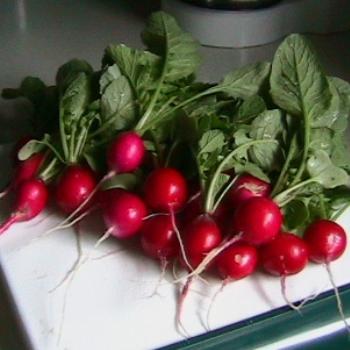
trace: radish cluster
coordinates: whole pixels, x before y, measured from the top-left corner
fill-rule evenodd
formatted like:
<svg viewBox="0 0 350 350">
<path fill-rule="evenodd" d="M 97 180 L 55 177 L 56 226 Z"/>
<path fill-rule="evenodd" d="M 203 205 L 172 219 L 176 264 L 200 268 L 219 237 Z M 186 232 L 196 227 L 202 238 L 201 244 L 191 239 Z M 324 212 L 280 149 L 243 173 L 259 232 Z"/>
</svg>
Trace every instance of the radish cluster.
<svg viewBox="0 0 350 350">
<path fill-rule="evenodd" d="M 182 306 L 192 281 L 213 274 L 222 280 L 222 285 L 251 276 L 259 269 L 279 279 L 282 295 L 289 306 L 295 309 L 300 308 L 289 301 L 286 286 L 286 277 L 299 273 L 311 262 L 325 265 L 338 299 L 339 310 L 344 320 L 341 303 L 330 268 L 331 263 L 344 253 L 347 243 L 346 232 L 335 221 L 349 201 L 350 163 L 345 144 L 345 117 L 350 114 L 348 99 L 349 87 L 345 81 L 324 75 L 307 43 L 298 35 L 291 35 L 282 43 L 272 63 L 263 62 L 241 68 L 229 74 L 216 84 L 200 83 L 194 79 L 199 64 L 197 43 L 177 25 L 175 19 L 163 12 L 153 13 L 142 35 L 145 49 L 131 49 L 124 45 L 109 45 L 104 52 L 101 69 L 96 71 L 84 60 L 74 59 L 61 66 L 56 75 L 56 86 L 47 86 L 38 78 L 26 77 L 18 89 L 6 89 L 2 93 L 9 98 L 21 96 L 28 98 L 33 102 L 36 130 L 32 130 L 35 138 L 22 140 L 17 146 L 13 179 L 0 197 L 12 191 L 16 197 L 13 212 L 0 227 L 0 235 L 14 223 L 31 220 L 42 212 L 50 201 L 65 216 L 64 220 L 50 231 L 74 226 L 93 211 L 98 211 L 106 226 L 94 248 L 107 239 L 131 240 L 141 248 L 146 256 L 159 260 L 163 273 L 169 264 L 183 268 L 181 277 L 174 277 L 174 283 L 184 282 L 179 298 L 177 320 L 180 324 Z M 315 81 L 311 95 L 305 81 Z M 330 105 L 332 109 L 332 119 L 327 112 Z M 304 72 L 306 76 L 300 79 L 298 72 Z M 50 117 L 50 126 L 42 122 Z"/>
</svg>

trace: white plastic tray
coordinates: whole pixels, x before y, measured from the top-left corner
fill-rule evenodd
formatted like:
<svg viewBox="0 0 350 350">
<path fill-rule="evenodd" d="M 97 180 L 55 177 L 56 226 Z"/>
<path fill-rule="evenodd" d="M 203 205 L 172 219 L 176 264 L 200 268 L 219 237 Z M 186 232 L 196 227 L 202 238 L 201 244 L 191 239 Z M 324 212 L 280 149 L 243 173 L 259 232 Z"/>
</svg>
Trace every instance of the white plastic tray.
<svg viewBox="0 0 350 350">
<path fill-rule="evenodd" d="M 150 296 L 155 288 L 160 272 L 158 263 L 145 257 L 141 253 L 130 246 L 111 239 L 97 249 L 92 247 L 105 228 L 97 217 L 84 221 L 81 227 L 82 237 L 81 241 L 83 253 L 91 258 L 75 275 L 71 282 L 66 282 L 54 291 L 50 292 L 63 278 L 76 261 L 77 255 L 77 241 L 73 230 L 64 230 L 39 238 L 43 232 L 62 219 L 58 214 L 47 212 L 29 223 L 17 224 L 4 235 L 0 237 L 0 263 L 33 348 L 37 350 L 60 349 L 64 350 L 127 349 L 137 350 L 152 349 L 185 339 L 176 330 L 174 322 L 177 287 L 172 284 L 170 273 L 162 283 L 158 290 L 159 295 Z M 285 305 L 280 293 L 279 279 L 258 273 L 252 277 L 228 285 L 217 298 L 211 312 L 210 327 L 215 329 Z M 184 304 L 183 323 L 190 336 L 207 332 L 204 326 L 211 297 L 220 286 L 219 280 L 210 279 L 210 286 L 196 280 Z M 316 293 L 330 289 L 326 272 L 322 266 L 310 264 L 301 274 L 287 278 L 289 298 L 295 301 Z M 350 282 L 350 248 L 343 256 L 331 265 L 338 285 L 343 285 Z M 342 216 L 340 221 L 350 233 L 350 211 Z M 296 337 L 284 341 L 284 346 L 301 341 L 303 337 Z M 100 259 L 95 259 L 117 250 L 118 252 Z M 331 330 L 343 326 L 339 321 Z"/>
</svg>

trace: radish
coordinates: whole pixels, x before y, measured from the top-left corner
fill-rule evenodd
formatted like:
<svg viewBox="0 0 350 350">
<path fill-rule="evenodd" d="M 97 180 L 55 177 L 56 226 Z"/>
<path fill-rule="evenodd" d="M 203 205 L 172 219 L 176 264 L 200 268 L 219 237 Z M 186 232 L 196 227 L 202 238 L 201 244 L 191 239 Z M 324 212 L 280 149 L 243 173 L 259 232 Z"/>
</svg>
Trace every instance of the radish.
<svg viewBox="0 0 350 350">
<path fill-rule="evenodd" d="M 151 296 L 156 295 L 159 286 L 165 275 L 166 269 L 170 260 L 178 255 L 179 245 L 173 225 L 171 217 L 167 215 L 156 214 L 156 216 L 152 216 L 144 222 L 141 231 L 141 244 L 144 251 L 147 255 L 160 261 L 161 272 L 157 283 Z"/>
<path fill-rule="evenodd" d="M 185 204 L 188 198 L 188 190 L 186 180 L 180 172 L 172 168 L 158 168 L 149 175 L 144 185 L 145 202 L 154 210 L 165 212 L 175 212 L 181 209 Z"/>
<path fill-rule="evenodd" d="M 215 264 L 220 277 L 224 280 L 223 281 L 220 287 L 213 296 L 207 313 L 207 325 L 210 330 L 209 322 L 211 310 L 215 300 L 226 284 L 232 281 L 242 279 L 252 274 L 256 269 L 258 262 L 258 255 L 257 250 L 254 246 L 243 243 L 234 243 L 219 254 L 216 259 Z"/>
<path fill-rule="evenodd" d="M 0 234 L 4 233 L 12 224 L 17 222 L 28 221 L 35 217 L 45 208 L 47 201 L 48 197 L 48 193 L 47 188 L 45 184 L 42 180 L 38 179 L 30 179 L 22 182 L 19 187 L 16 196 L 16 201 L 15 208 L 13 212 L 9 218 L 0 226 Z"/>
<path fill-rule="evenodd" d="M 243 243 L 237 243 L 232 245 L 226 249 L 217 257 L 216 262 L 216 266 L 219 274 L 221 278 L 225 281 L 238 280 L 248 276 L 252 274 L 255 270 L 257 266 L 258 260 L 258 256 L 256 248 L 254 246 Z"/>
<path fill-rule="evenodd" d="M 267 243 L 274 239 L 280 231 L 282 224 L 282 214 L 277 204 L 268 198 L 260 197 L 254 197 L 245 201 L 238 207 L 233 216 L 232 225 L 233 231 L 241 234 L 242 240 L 250 244 L 259 245 Z"/>
<path fill-rule="evenodd" d="M 121 238 L 122 239 L 131 237 L 138 233 L 142 226 L 144 217 L 147 215 L 147 209 L 141 198 L 130 192 L 119 189 L 114 189 L 110 191 L 106 201 L 106 205 L 103 209 L 103 219 L 108 229 L 105 234 L 100 240 L 98 244 L 111 235 L 117 238 Z"/>
<path fill-rule="evenodd" d="M 12 181 L 4 191 L 0 193 L 0 198 L 5 197 L 11 190 L 15 189 L 24 181 L 32 178 L 36 176 L 40 168 L 43 163 L 45 158 L 45 153 L 40 152 L 33 155 L 27 159 L 23 161 L 17 161 L 15 170 Z"/>
<path fill-rule="evenodd" d="M 337 223 L 330 220 L 320 219 L 315 221 L 310 225 L 307 228 L 304 235 L 304 238 L 309 249 L 310 259 L 311 260 L 316 263 L 323 263 L 327 271 L 329 278 L 334 290 L 337 301 L 337 306 L 341 317 L 348 332 L 350 333 L 350 326 L 347 321 L 344 313 L 341 298 L 330 267 L 330 263 L 340 257 L 345 251 L 347 243 L 347 238 L 345 230 Z"/>
<path fill-rule="evenodd" d="M 148 219 L 145 221 L 141 230 L 141 241 L 142 247 L 145 253 L 150 256 L 154 258 L 158 259 L 162 261 L 167 261 L 172 258 L 176 256 L 178 252 L 179 246 L 172 224 L 170 216 L 166 215 L 158 215 Z"/>
<path fill-rule="evenodd" d="M 76 165 L 73 165 L 66 168 L 61 176 L 58 181 L 56 188 L 55 198 L 58 205 L 63 211 L 67 213 L 71 213 L 85 205 L 84 203 L 94 190 L 96 186 L 96 181 L 94 173 L 88 168 Z"/>
<path fill-rule="evenodd" d="M 304 238 L 309 248 L 310 256 L 310 260 L 311 260 L 317 263 L 329 263 L 339 258 L 344 253 L 347 243 L 347 237 L 345 231 L 340 225 L 333 221 L 321 219 L 312 223 L 305 231 Z"/>
<path fill-rule="evenodd" d="M 191 270 L 198 267 L 208 253 L 218 246 L 222 240 L 222 236 L 219 227 L 211 216 L 207 214 L 201 214 L 195 219 L 186 226 L 184 232 L 184 244 L 186 255 L 188 259 L 190 266 Z"/>
<path fill-rule="evenodd" d="M 261 265 L 263 266 L 264 270 L 273 275 L 280 276 L 281 278 L 281 286 L 282 294 L 287 304 L 292 308 L 296 310 L 299 310 L 301 306 L 305 303 L 305 301 L 300 305 L 298 307 L 289 301 L 286 294 L 286 284 L 285 282 L 286 276 L 298 273 L 298 272 L 302 271 L 308 262 L 308 248 L 303 239 L 291 233 L 280 233 L 274 240 L 261 247 L 260 253 Z"/>
<path fill-rule="evenodd" d="M 135 170 L 140 167 L 144 158 L 145 154 L 145 146 L 143 140 L 136 132 L 132 131 L 128 131 L 120 134 L 117 137 L 109 146 L 107 153 L 107 160 L 110 170 L 116 173 L 120 173 L 131 172 Z"/>
<path fill-rule="evenodd" d="M 246 200 L 253 197 L 268 197 L 271 191 L 271 185 L 264 181 L 249 174 L 242 174 L 237 180 L 228 192 L 227 194 L 227 198 L 231 205 L 236 208 L 237 207 Z"/>
<path fill-rule="evenodd" d="M 193 275 L 199 275 L 199 273 L 195 272 L 205 259 L 208 253 L 214 250 L 214 248 L 218 247 L 222 240 L 220 229 L 212 217 L 208 214 L 202 214 L 198 216 L 185 227 L 184 232 L 184 252 L 180 258 L 183 265 L 191 271 L 188 275 L 185 283 L 179 295 L 176 319 L 176 324 L 182 327 L 181 320 L 181 316 L 184 302 L 187 296 Z M 204 266 L 207 268 L 208 264 Z"/>
<path fill-rule="evenodd" d="M 182 256 L 188 267 L 189 266 L 179 231 L 176 224 L 175 216 L 175 212 L 183 208 L 187 201 L 188 197 L 188 190 L 186 180 L 182 174 L 174 168 L 165 167 L 163 168 L 158 168 L 151 173 L 146 180 L 144 186 L 144 197 L 147 204 L 151 209 L 170 214 L 171 222 L 179 243 Z"/>
<path fill-rule="evenodd" d="M 118 173 L 130 172 L 136 170 L 141 164 L 143 160 L 145 152 L 145 146 L 141 137 L 135 131 L 129 131 L 119 134 L 117 137 L 109 146 L 107 152 L 107 161 L 110 171 L 95 185 L 93 190 L 88 192 L 89 193 L 75 210 L 71 211 L 70 214 L 61 224 L 62 225 L 75 217 L 80 211 L 92 198 L 98 191 L 103 183 L 114 176 Z"/>
</svg>

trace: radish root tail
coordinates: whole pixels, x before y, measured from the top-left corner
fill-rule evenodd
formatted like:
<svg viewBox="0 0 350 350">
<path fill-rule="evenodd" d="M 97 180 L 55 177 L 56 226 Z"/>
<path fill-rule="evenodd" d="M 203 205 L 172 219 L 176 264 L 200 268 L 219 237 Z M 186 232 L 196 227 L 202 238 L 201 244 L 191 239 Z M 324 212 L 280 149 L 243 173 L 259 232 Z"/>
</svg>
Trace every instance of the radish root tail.
<svg viewBox="0 0 350 350">
<path fill-rule="evenodd" d="M 197 268 L 191 271 L 187 276 L 188 277 L 200 275 L 215 258 L 224 250 L 233 244 L 241 239 L 242 234 L 238 234 L 230 239 L 222 242 L 222 244 L 211 250 L 197 267 Z"/>
<path fill-rule="evenodd" d="M 343 306 L 339 292 L 338 288 L 335 282 L 334 277 L 331 270 L 329 261 L 326 264 L 325 262 L 325 267 L 327 271 L 328 275 L 334 291 L 337 303 L 337 307 L 341 318 L 347 331 L 349 335 L 350 333 L 350 326 L 348 322 L 344 313 L 344 309 Z"/>
<path fill-rule="evenodd" d="M 217 290 L 211 299 L 207 312 L 206 319 L 206 326 L 208 331 L 212 330 L 211 329 L 210 324 L 210 315 L 214 304 L 216 300 L 219 295 L 223 290 L 225 286 L 229 283 L 229 279 L 225 279 Z"/>
<path fill-rule="evenodd" d="M 176 324 L 176 328 L 179 334 L 180 334 L 186 338 L 189 338 L 190 336 L 182 323 L 181 317 L 185 299 L 188 294 L 190 285 L 192 281 L 192 277 L 188 277 L 184 285 L 179 294 L 179 298 L 177 307 L 176 318 L 175 320 Z"/>
<path fill-rule="evenodd" d="M 186 265 L 190 270 L 191 271 L 193 271 L 193 269 L 191 265 L 188 260 L 185 250 L 183 242 L 179 231 L 177 227 L 175 219 L 175 215 L 173 209 L 170 210 L 170 215 L 172 227 L 177 237 L 179 244 L 182 257 Z"/>
</svg>

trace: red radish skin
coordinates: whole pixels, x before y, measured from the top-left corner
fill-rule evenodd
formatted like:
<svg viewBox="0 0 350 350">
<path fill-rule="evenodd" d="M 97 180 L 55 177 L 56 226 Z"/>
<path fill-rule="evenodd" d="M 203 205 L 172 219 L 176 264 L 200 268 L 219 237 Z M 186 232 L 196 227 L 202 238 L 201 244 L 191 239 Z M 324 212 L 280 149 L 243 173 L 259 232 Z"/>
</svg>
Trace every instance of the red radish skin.
<svg viewBox="0 0 350 350">
<path fill-rule="evenodd" d="M 0 234 L 4 233 L 12 224 L 17 222 L 28 221 L 35 217 L 42 212 L 46 205 L 48 198 L 48 193 L 47 188 L 45 184 L 42 180 L 38 179 L 30 179 L 22 182 L 18 189 L 16 197 L 15 209 L 11 215 L 0 227 Z"/>
<path fill-rule="evenodd" d="M 344 253 L 347 243 L 347 237 L 344 229 L 334 221 L 321 219 L 314 222 L 306 229 L 304 237 L 309 249 L 310 260 L 311 260 L 317 263 L 328 263 L 337 259 Z"/>
<path fill-rule="evenodd" d="M 144 185 L 144 194 L 146 203 L 155 211 L 165 212 L 178 211 L 184 206 L 188 198 L 188 190 L 186 181 L 183 175 L 175 169 L 171 168 L 158 168 L 149 175 Z"/>
<path fill-rule="evenodd" d="M 271 185 L 268 183 L 260 179 L 248 174 L 242 174 L 237 180 L 227 194 L 227 198 L 231 205 L 236 208 L 242 203 L 247 200 L 254 197 L 268 197 L 271 191 Z"/>
<path fill-rule="evenodd" d="M 120 134 L 117 137 L 110 145 L 107 152 L 107 159 L 110 170 L 116 173 L 122 173 L 131 172 L 139 168 L 143 161 L 145 154 L 145 147 L 144 143 L 142 139 L 136 132 L 132 131 L 128 131 Z"/>
<path fill-rule="evenodd" d="M 280 233 L 273 241 L 261 247 L 260 254 L 261 263 L 265 271 L 273 275 L 279 276 L 283 276 L 295 274 L 303 270 L 308 262 L 309 255 L 307 246 L 303 239 L 291 233 Z"/>
<path fill-rule="evenodd" d="M 238 280 L 246 277 L 252 274 L 256 269 L 258 262 L 258 255 L 257 250 L 254 246 L 243 243 L 237 243 L 232 245 L 222 252 L 216 259 L 216 265 L 218 272 L 220 276 L 223 280 Z"/>
<path fill-rule="evenodd" d="M 95 189 L 97 183 L 96 182 L 95 174 L 88 168 L 77 165 L 73 165 L 66 168 L 61 176 L 58 181 L 56 188 L 55 196 L 56 202 L 60 209 L 67 213 L 71 213 L 78 209 L 86 200 Z"/>
<path fill-rule="evenodd" d="M 130 192 L 118 189 L 118 191 L 113 191 L 108 197 L 107 205 L 105 207 L 103 211 L 103 216 L 107 230 L 108 235 L 111 235 L 117 238 L 128 238 L 138 233 L 142 226 L 144 218 L 147 214 L 147 209 L 141 198 Z"/>
<path fill-rule="evenodd" d="M 15 170 L 12 181 L 4 191 L 0 193 L 0 198 L 5 197 L 11 190 L 15 190 L 23 181 L 34 178 L 37 174 L 40 168 L 44 161 L 45 157 L 44 153 L 38 153 L 33 155 L 27 159 L 22 161 L 17 160 Z"/>
<path fill-rule="evenodd" d="M 208 253 L 219 245 L 222 240 L 222 236 L 219 228 L 214 219 L 207 214 L 202 214 L 186 226 L 184 233 L 184 244 L 186 255 L 190 264 L 192 268 L 196 268 L 202 261 Z"/>
<path fill-rule="evenodd" d="M 161 260 L 168 260 L 174 257 L 178 254 L 179 248 L 179 244 L 174 230 L 172 224 L 171 219 L 169 215 L 158 215 L 148 219 L 145 221 L 141 230 L 141 241 L 142 247 L 144 251 L 148 256 Z"/>
<path fill-rule="evenodd" d="M 283 219 L 281 211 L 275 202 L 268 198 L 258 197 L 254 197 L 243 202 L 234 213 L 232 226 L 235 233 L 240 234 L 243 241 L 253 245 L 259 245 L 267 243 L 273 240 L 279 232 L 281 228 Z"/>
<path fill-rule="evenodd" d="M 32 178 L 36 176 L 40 168 L 40 167 L 43 163 L 45 158 L 45 154 L 43 153 L 36 153 L 27 159 L 23 161 L 19 161 L 15 171 L 14 180 L 14 186 L 18 185 L 25 180 L 31 179 Z"/>
<path fill-rule="evenodd" d="M 346 318 L 338 288 L 331 270 L 331 262 L 339 258 L 345 251 L 347 243 L 347 238 L 345 230 L 338 224 L 330 220 L 320 219 L 313 222 L 305 231 L 304 238 L 309 249 L 310 259 L 311 260 L 316 263 L 323 263 L 326 269 L 336 297 L 338 310 L 342 320 L 348 333 L 350 333 L 350 326 Z"/>
</svg>

